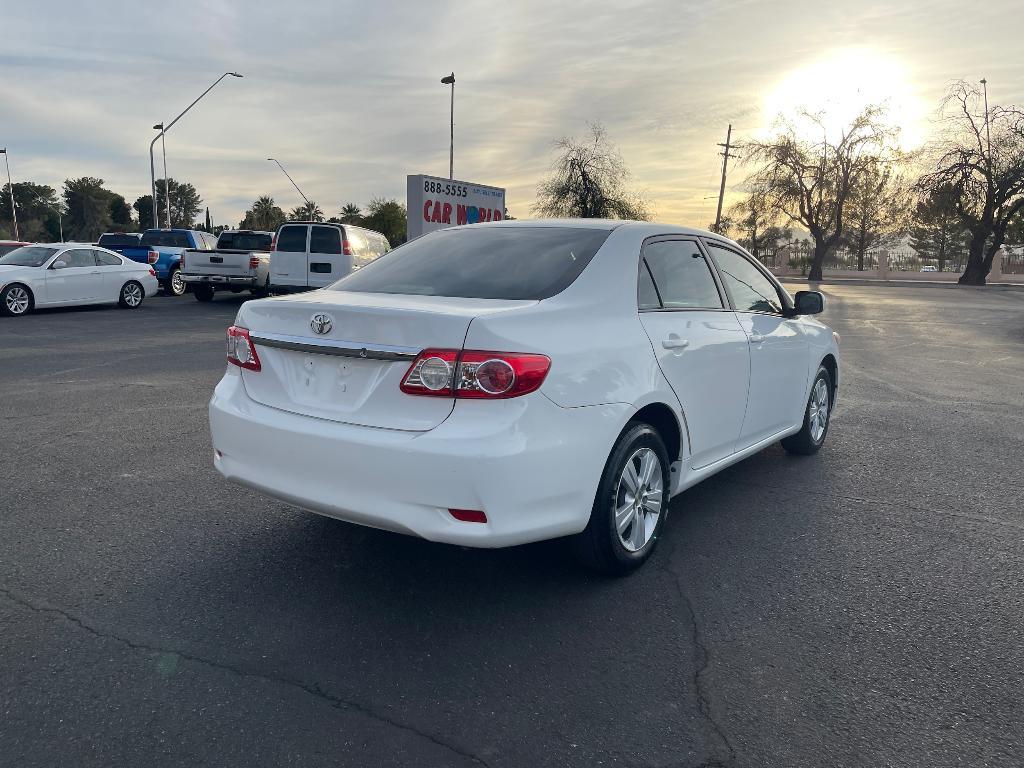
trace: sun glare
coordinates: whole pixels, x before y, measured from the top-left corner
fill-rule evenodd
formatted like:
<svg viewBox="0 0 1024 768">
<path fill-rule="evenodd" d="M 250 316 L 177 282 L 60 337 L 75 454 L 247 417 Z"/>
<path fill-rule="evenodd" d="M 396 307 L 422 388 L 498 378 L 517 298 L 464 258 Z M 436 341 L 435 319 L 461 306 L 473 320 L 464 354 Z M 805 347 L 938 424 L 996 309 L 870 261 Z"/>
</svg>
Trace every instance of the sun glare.
<svg viewBox="0 0 1024 768">
<path fill-rule="evenodd" d="M 897 59 L 869 48 L 851 48 L 838 50 L 789 72 L 764 101 L 764 125 L 766 134 L 780 115 L 793 119 L 800 110 L 822 115 L 828 138 L 832 141 L 867 104 L 878 104 L 886 108 L 886 120 L 900 130 L 900 142 L 906 148 L 918 147 L 926 136 L 927 110 L 910 83 L 906 67 Z M 821 136 L 817 134 L 807 139 L 820 140 Z"/>
</svg>

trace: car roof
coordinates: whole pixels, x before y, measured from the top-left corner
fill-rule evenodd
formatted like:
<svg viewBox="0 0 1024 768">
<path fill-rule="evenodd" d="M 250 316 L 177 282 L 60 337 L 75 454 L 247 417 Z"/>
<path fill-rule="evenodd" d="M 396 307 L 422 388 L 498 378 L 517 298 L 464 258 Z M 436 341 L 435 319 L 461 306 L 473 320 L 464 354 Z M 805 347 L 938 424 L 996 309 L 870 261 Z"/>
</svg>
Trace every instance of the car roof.
<svg viewBox="0 0 1024 768">
<path fill-rule="evenodd" d="M 716 240 L 738 247 L 737 243 L 724 236 L 707 230 L 679 225 L 643 221 L 603 219 L 568 218 L 570 219 L 523 219 L 505 220 L 453 227 L 449 229 L 460 229 L 486 227 L 516 228 L 561 227 L 584 228 L 606 230 L 621 230 L 633 232 L 643 237 L 679 234 Z"/>
</svg>

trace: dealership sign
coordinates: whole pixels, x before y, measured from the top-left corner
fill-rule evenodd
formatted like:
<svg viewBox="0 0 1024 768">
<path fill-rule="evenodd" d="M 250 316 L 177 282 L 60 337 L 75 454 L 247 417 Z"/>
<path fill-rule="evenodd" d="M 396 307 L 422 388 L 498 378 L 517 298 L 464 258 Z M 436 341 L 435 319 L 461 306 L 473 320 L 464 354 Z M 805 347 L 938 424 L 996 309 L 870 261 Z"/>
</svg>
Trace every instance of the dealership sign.
<svg viewBox="0 0 1024 768">
<path fill-rule="evenodd" d="M 412 239 L 434 230 L 452 226 L 502 220 L 504 216 L 505 206 L 505 189 L 475 183 L 422 175 L 408 175 L 407 180 L 407 214 L 408 238 Z"/>
</svg>

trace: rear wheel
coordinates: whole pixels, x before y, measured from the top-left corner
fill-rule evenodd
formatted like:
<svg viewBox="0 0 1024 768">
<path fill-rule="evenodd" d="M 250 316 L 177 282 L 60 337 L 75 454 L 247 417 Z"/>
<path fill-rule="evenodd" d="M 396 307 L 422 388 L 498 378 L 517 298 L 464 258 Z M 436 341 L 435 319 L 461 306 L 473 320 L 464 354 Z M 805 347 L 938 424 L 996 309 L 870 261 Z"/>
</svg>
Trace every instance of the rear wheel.
<svg viewBox="0 0 1024 768">
<path fill-rule="evenodd" d="M 19 316 L 27 314 L 33 307 L 34 302 L 31 292 L 27 287 L 20 284 L 11 284 L 4 289 L 0 295 L 0 313 L 9 316 Z"/>
<path fill-rule="evenodd" d="M 119 305 L 125 308 L 134 309 L 139 307 L 145 297 L 145 292 L 141 284 L 135 281 L 130 281 L 125 283 L 121 290 L 119 298 Z"/>
<path fill-rule="evenodd" d="M 832 402 L 832 385 L 830 373 L 824 366 L 819 366 L 805 410 L 803 424 L 800 431 L 783 439 L 781 443 L 784 449 L 791 453 L 809 455 L 816 453 L 823 444 L 828 432 Z"/>
<path fill-rule="evenodd" d="M 196 284 L 193 288 L 193 292 L 197 300 L 201 302 L 209 302 L 214 298 L 215 290 L 212 286 L 204 284 Z"/>
<path fill-rule="evenodd" d="M 574 547 L 581 562 L 596 570 L 613 575 L 625 575 L 642 565 L 654 551 L 667 511 L 670 477 L 667 451 L 659 434 L 650 424 L 632 422 L 618 439 L 606 464 L 598 489 L 587 528 L 575 537 Z"/>
<path fill-rule="evenodd" d="M 176 268 L 171 271 L 165 286 L 166 293 L 176 296 L 180 296 L 184 294 L 186 290 L 186 284 L 181 275 L 180 269 Z"/>
</svg>

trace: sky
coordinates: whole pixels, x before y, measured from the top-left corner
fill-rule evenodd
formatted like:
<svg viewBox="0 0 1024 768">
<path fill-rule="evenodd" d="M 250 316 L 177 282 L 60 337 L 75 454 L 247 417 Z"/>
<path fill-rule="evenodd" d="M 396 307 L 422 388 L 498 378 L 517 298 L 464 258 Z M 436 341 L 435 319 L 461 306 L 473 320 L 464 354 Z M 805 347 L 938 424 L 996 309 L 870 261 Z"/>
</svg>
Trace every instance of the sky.
<svg viewBox="0 0 1024 768">
<path fill-rule="evenodd" d="M 510 213 L 528 219 L 538 181 L 550 170 L 556 137 L 586 135 L 588 121 L 603 122 L 658 221 L 705 227 L 713 220 L 721 168 L 718 146 L 732 122 L 734 140 L 768 135 L 778 115 L 803 107 L 831 114 L 836 125 L 866 101 L 884 102 L 909 148 L 926 141 L 943 94 L 951 81 L 988 79 L 991 103 L 1024 105 L 1024 61 L 1019 42 L 1024 19 L 1018 0 L 876 2 L 697 0 L 597 3 L 571 2 L 343 2 L 339 0 L 179 0 L 169 3 L 51 0 L 45 3 L 4 3 L 0 55 L 0 145 L 9 148 L 12 177 L 60 187 L 66 177 L 97 176 L 130 202 L 149 191 L 149 150 L 153 123 L 172 119 L 224 71 L 239 71 L 244 79 L 226 78 L 167 134 L 168 175 L 195 184 L 217 224 L 237 224 L 256 196 L 271 195 L 286 211 L 303 201 L 269 157 L 277 157 L 307 195 L 332 216 L 347 201 L 364 205 L 372 196 L 404 199 L 406 174 L 448 175 L 449 91 L 439 78 L 455 71 L 455 178 L 506 187 Z M 727 201 L 741 193 L 745 167 L 730 172 Z"/>
</svg>

